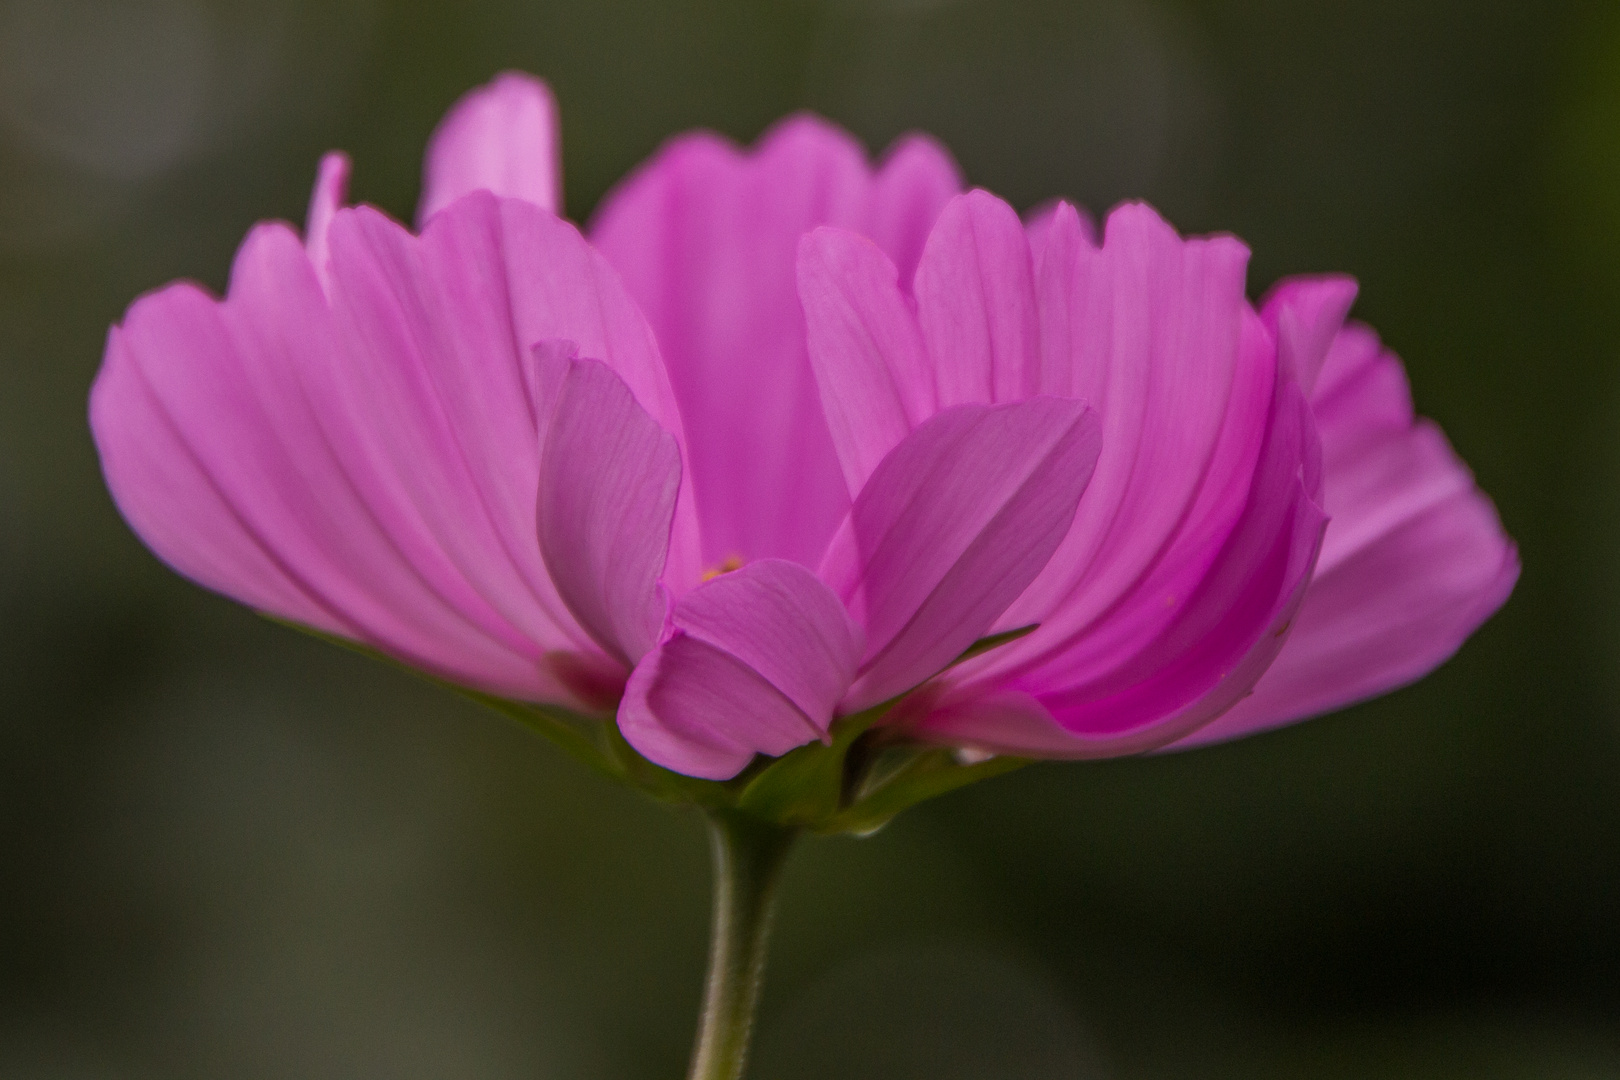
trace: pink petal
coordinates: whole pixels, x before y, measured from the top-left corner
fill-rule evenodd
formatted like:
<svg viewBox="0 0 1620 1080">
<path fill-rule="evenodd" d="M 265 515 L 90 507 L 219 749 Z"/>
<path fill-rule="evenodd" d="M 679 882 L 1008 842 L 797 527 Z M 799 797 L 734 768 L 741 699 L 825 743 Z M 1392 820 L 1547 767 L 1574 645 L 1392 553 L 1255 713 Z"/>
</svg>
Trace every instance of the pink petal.
<svg viewBox="0 0 1620 1080">
<path fill-rule="evenodd" d="M 940 215 L 917 269 L 915 287 L 921 331 L 933 363 L 940 405 L 1019 401 L 1039 391 L 1039 324 L 1029 243 L 1020 219 L 1010 206 L 986 192 L 977 189 L 953 200 Z"/>
<path fill-rule="evenodd" d="M 1309 578 L 1321 535 L 1319 446 L 1290 368 L 1279 368 L 1276 345 L 1244 296 L 1245 249 L 1228 238 L 1183 241 L 1146 206 L 1125 206 L 1111 214 L 1101 249 L 1090 244 L 1080 215 L 1058 206 L 1046 226 L 1038 280 L 1044 391 L 1090 400 L 1103 423 L 1102 454 L 1071 531 L 1038 579 L 996 624 L 1000 628 L 1039 623 L 1036 633 L 954 670 L 949 677 L 952 718 L 922 721 L 932 736 L 1014 748 L 975 715 L 972 701 L 1017 691 L 1037 701 L 1048 715 L 1030 729 L 1041 753 L 1053 753 L 1053 732 L 1069 733 L 1065 757 L 1126 753 L 1161 745 L 1211 718 L 1247 691 L 1275 653 Z"/>
<path fill-rule="evenodd" d="M 1256 464 L 1272 420 L 1277 366 L 1275 348 L 1243 295 L 1247 251 L 1231 238 L 1181 240 L 1148 206 L 1121 206 L 1110 216 L 1101 249 L 1088 244 L 1078 215 L 1060 210 L 1054 216 L 1040 268 L 1043 392 L 1085 400 L 1097 410 L 1103 426 L 1102 455 L 1072 529 L 1040 578 L 1006 616 L 1010 624 L 1042 623 L 1042 632 L 997 653 L 997 668 L 1058 665 L 1064 682 L 1088 683 L 1116 670 L 1173 623 L 1248 506 Z"/>
<path fill-rule="evenodd" d="M 556 596 L 535 542 L 535 501 L 539 476 L 538 422 L 547 410 L 533 393 L 533 345 L 552 340 L 572 341 L 581 355 L 603 362 L 616 373 L 657 425 L 680 440 L 680 422 L 651 334 L 611 270 L 573 226 L 525 202 L 475 193 L 434 217 L 419 241 L 376 212 L 362 208 L 340 214 L 333 230 L 334 303 L 340 330 L 354 338 L 353 352 L 392 360 L 378 372 L 350 372 L 367 380 L 348 392 L 365 396 L 378 416 L 399 413 L 384 435 L 392 467 L 417 491 L 414 500 L 455 505 L 459 519 L 482 521 L 484 505 L 493 506 L 505 559 L 496 565 L 467 553 L 467 573 L 482 578 L 501 565 L 521 565 L 532 592 Z M 698 573 L 696 524 L 690 497 L 679 497 L 666 576 L 675 589 L 695 583 Z M 471 460 L 469 482 L 413 464 L 426 447 L 442 447 L 439 461 Z M 507 589 L 492 580 L 481 591 L 502 605 Z M 554 600 L 563 620 L 574 623 L 560 600 Z"/>
<path fill-rule="evenodd" d="M 962 406 L 942 412 L 923 424 L 883 460 L 855 501 L 851 514 L 830 548 L 821 572 L 864 626 L 867 638 L 861 677 L 845 705 L 854 710 L 885 700 L 933 676 L 977 639 L 1040 571 L 1069 527 L 1098 455 L 1098 424 L 1082 403 L 1048 398 L 1000 406 Z"/>
<path fill-rule="evenodd" d="M 895 266 L 874 243 L 848 231 L 822 226 L 802 239 L 799 258 L 799 287 L 806 318 L 808 349 L 820 391 L 820 401 L 850 491 L 859 492 L 881 460 L 920 422 L 937 411 L 931 369 L 911 309 L 898 286 Z"/>
<path fill-rule="evenodd" d="M 1347 705 L 1415 681 L 1445 661 L 1508 597 L 1520 571 L 1517 553 L 1491 506 L 1435 425 L 1414 418 L 1401 362 L 1365 327 L 1352 324 L 1339 333 L 1322 369 L 1313 402 L 1324 445 L 1327 508 L 1332 515 L 1320 561 L 1292 635 L 1252 695 L 1215 722 L 1176 745 L 1189 746 L 1233 738 Z"/>
<path fill-rule="evenodd" d="M 92 394 L 91 419 L 110 488 L 127 519 L 161 557 L 187 576 L 273 614 L 362 641 L 440 675 L 495 692 L 533 699 L 570 700 L 569 692 L 538 665 L 546 651 L 589 646 L 560 605 L 533 594 L 507 557 L 484 505 L 469 514 L 430 493 L 477 491 L 462 457 L 435 458 L 444 435 L 418 436 L 408 466 L 411 477 L 428 481 L 419 502 L 381 452 L 380 435 L 410 424 L 367 375 L 409 369 L 410 358 L 348 351 L 298 238 L 281 226 L 263 226 L 251 233 L 237 257 L 229 299 L 218 303 L 189 285 L 176 285 L 137 302 L 110 337 L 106 361 Z M 490 363 L 474 379 L 499 386 L 499 368 Z M 527 410 L 522 396 L 512 396 L 510 408 Z M 499 410 L 485 424 L 499 429 Z"/>
<path fill-rule="evenodd" d="M 559 125 L 555 101 L 546 83 L 520 72 L 507 72 L 463 96 L 445 116 L 429 141 L 425 162 L 423 190 L 417 218 L 419 225 L 456 200 L 477 190 L 522 200 L 556 214 L 561 204 Z"/>
<path fill-rule="evenodd" d="M 540 349 L 541 385 L 556 386 L 543 426 L 537 514 L 540 549 L 560 595 L 577 620 L 607 652 L 632 667 L 655 643 L 664 619 L 665 600 L 658 583 L 665 564 L 681 471 L 678 443 L 641 408 L 621 379 L 599 361 L 568 359 L 555 349 Z"/>
<path fill-rule="evenodd" d="M 328 284 L 327 264 L 329 256 L 328 232 L 335 214 L 345 205 L 351 168 L 348 156 L 336 151 L 322 156 L 306 219 L 305 244 L 309 257 L 324 285 Z"/>
<path fill-rule="evenodd" d="M 1316 505 L 1301 474 L 1302 443 L 1315 438 L 1304 404 L 1290 378 L 1278 382 L 1271 421 L 1242 514 L 1183 600 L 1172 596 L 1173 619 L 1153 622 L 1157 634 L 1149 641 L 1132 640 L 1129 655 L 1103 677 L 1082 681 L 1063 670 L 1061 654 L 1040 667 L 996 679 L 968 677 L 954 695 L 960 703 L 943 715 L 926 719 L 920 728 L 931 737 L 1001 750 L 1061 757 L 1103 757 L 1155 748 L 1210 721 L 1247 693 L 1277 654 L 1306 591 L 1326 518 Z M 1001 708 L 975 709 L 975 686 L 993 702 L 1008 691 L 1020 690 L 1037 701 L 1056 722 L 1050 727 L 1031 712 L 1019 725 L 1008 725 Z M 1070 733 L 1067 744 L 1055 736 L 1059 729 Z"/>
<path fill-rule="evenodd" d="M 1338 274 L 1287 279 L 1274 288 L 1262 308 L 1262 317 L 1277 343 L 1281 361 L 1290 364 L 1304 393 L 1309 397 L 1316 384 L 1321 367 L 1356 297 L 1357 287 L 1355 280 Z"/>
<path fill-rule="evenodd" d="M 836 705 L 852 680 L 861 651 L 860 634 L 837 597 L 803 566 L 780 560 L 763 560 L 711 580 L 684 597 L 672 613 L 670 636 L 634 671 L 620 709 L 619 724 L 627 740 L 647 758 L 676 771 L 716 779 L 730 778 L 743 768 L 756 752 L 775 756 L 826 735 Z"/>
<path fill-rule="evenodd" d="M 691 484 L 704 519 L 705 558 L 711 566 L 731 557 L 782 557 L 813 566 L 850 503 L 805 350 L 805 329 L 794 277 L 799 238 L 819 224 L 839 224 L 873 238 L 899 263 L 907 280 L 932 219 L 961 183 L 947 156 L 920 138 L 899 143 L 880 169 L 873 170 L 855 139 L 822 121 L 801 115 L 782 122 L 746 152 L 711 134 L 676 138 L 607 197 L 592 226 L 592 238 L 620 272 L 657 333 L 686 422 Z"/>
<path fill-rule="evenodd" d="M 528 204 L 482 195 L 439 213 L 420 240 L 370 209 L 337 210 L 327 230 L 326 290 L 296 236 L 278 225 L 256 228 L 238 255 L 229 297 L 221 303 L 184 284 L 138 301 L 112 336 L 92 400 L 92 422 L 110 485 L 128 520 L 162 557 L 187 575 L 265 611 L 350 637 L 453 681 L 512 697 L 598 706 L 613 665 L 569 612 L 547 572 L 534 531 L 540 470 L 538 417 L 546 410 L 530 350 L 539 340 L 571 339 L 612 367 L 663 428 L 678 433 L 678 416 L 649 331 L 612 273 L 573 228 Z M 670 563 L 690 583 L 697 579 L 696 530 L 689 500 L 678 500 Z"/>
<path fill-rule="evenodd" d="M 1041 265 L 1053 226 L 1062 217 L 1073 219 L 1064 223 L 1066 228 L 1078 227 L 1077 237 L 1090 246 L 1096 246 L 1096 225 L 1089 213 L 1063 200 L 1051 200 L 1032 209 L 1025 216 L 1025 226 L 1031 252 L 1037 267 Z"/>
</svg>

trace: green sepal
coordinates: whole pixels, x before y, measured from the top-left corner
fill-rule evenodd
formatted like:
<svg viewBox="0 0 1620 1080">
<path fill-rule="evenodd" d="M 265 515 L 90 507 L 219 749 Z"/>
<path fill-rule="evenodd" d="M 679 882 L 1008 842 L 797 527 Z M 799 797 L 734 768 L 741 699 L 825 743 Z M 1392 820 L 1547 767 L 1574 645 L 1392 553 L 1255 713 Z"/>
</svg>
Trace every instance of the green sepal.
<svg viewBox="0 0 1620 1080">
<path fill-rule="evenodd" d="M 844 803 L 848 758 L 852 748 L 889 709 L 886 704 L 840 719 L 833 724 L 828 743 L 815 742 L 798 748 L 770 762 L 747 782 L 737 801 L 737 808 L 746 814 L 776 823 L 814 828 L 837 814 Z"/>
<path fill-rule="evenodd" d="M 981 638 L 976 641 L 946 667 L 948 669 L 999 647 L 1018 640 L 1032 633 L 1040 627 L 1038 623 L 1023 626 Z"/>
<path fill-rule="evenodd" d="M 889 740 L 878 724 L 899 698 L 834 721 L 827 742 L 813 742 L 774 759 L 758 756 L 742 773 L 728 781 L 703 780 L 665 769 L 642 757 L 624 738 L 611 714 L 592 715 L 554 705 L 518 701 L 463 687 L 410 666 L 364 644 L 268 614 L 269 620 L 384 663 L 484 706 L 545 737 L 592 770 L 668 804 L 737 812 L 764 822 L 827 834 L 869 834 L 910 806 L 974 782 L 1012 771 L 1030 762 L 1026 759 L 1005 756 L 964 764 L 952 748 Z M 1037 627 L 1027 626 L 979 639 L 951 663 L 950 667 L 1027 635 Z"/>
<path fill-rule="evenodd" d="M 838 813 L 810 827 L 817 832 L 827 834 L 842 833 L 864 835 L 876 831 L 904 809 L 975 782 L 1007 773 L 1031 763 L 1029 759 L 1001 756 L 964 764 L 953 748 L 910 744 L 897 744 L 877 750 L 864 770 L 858 789 L 852 793 L 849 805 Z"/>
</svg>

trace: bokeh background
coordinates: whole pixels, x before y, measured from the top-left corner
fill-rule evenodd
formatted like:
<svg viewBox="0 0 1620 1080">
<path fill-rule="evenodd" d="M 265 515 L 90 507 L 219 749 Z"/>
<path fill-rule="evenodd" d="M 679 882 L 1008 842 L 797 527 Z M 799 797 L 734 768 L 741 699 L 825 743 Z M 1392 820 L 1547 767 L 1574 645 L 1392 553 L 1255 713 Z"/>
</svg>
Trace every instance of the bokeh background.
<svg viewBox="0 0 1620 1080">
<path fill-rule="evenodd" d="M 409 218 L 426 134 L 457 95 L 506 66 L 546 75 L 562 100 L 568 212 L 583 221 L 613 181 L 675 131 L 704 125 L 748 141 L 782 113 L 807 106 L 845 123 L 876 150 L 912 127 L 946 139 L 971 179 L 1025 206 L 1062 194 L 1096 208 L 1145 195 L 1187 231 L 1233 230 L 1253 244 L 1253 292 L 1288 272 L 1347 269 L 1364 284 L 1358 309 L 1407 360 L 1420 409 L 1443 423 L 1522 545 L 1525 573 L 1510 604 L 1440 673 L 1387 699 L 1243 743 L 1179 756 L 1033 768 L 917 809 L 871 839 L 807 842 L 789 870 L 753 1077 L 903 1079 L 1620 1078 L 1620 13 L 1609 0 L 1095 0 L 592 0 L 0 0 L 0 1078 L 166 1078 L 651 1078 L 681 1075 L 699 993 L 709 876 L 700 825 L 603 784 L 510 723 L 395 671 L 275 626 L 166 572 L 125 529 L 103 490 L 83 414 L 106 328 L 136 294 L 182 275 L 221 287 L 236 243 L 256 218 L 301 219 L 319 153 L 350 149 L 357 197 Z"/>
</svg>

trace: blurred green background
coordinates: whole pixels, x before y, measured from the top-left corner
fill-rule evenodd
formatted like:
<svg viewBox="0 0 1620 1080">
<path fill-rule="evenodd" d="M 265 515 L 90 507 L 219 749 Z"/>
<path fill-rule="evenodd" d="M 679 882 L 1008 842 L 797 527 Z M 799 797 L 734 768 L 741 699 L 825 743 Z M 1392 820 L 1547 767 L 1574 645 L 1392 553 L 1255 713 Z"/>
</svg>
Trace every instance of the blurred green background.
<svg viewBox="0 0 1620 1080">
<path fill-rule="evenodd" d="M 781 113 L 807 106 L 847 124 L 875 149 L 912 127 L 946 139 L 971 179 L 1026 206 L 1061 193 L 1097 208 L 1145 195 L 1186 231 L 1233 230 L 1253 245 L 1253 292 L 1286 273 L 1342 268 L 1363 282 L 1358 309 L 1407 360 L 1420 409 L 1441 421 L 1522 544 L 1524 575 L 1510 604 L 1439 674 L 1388 699 L 1236 745 L 1173 757 L 1033 768 L 916 810 L 871 839 L 808 842 L 790 867 L 753 1076 L 800 1078 L 1620 1078 L 1620 13 L 1612 2 L 1465 0 L 1102 0 L 1089 4 L 1002 0 L 458 2 L 367 0 L 0 0 L 0 1078 L 649 1078 L 681 1075 L 699 992 L 709 876 L 699 824 L 606 786 L 510 723 L 398 673 L 277 627 L 168 573 L 124 528 L 103 490 L 83 414 L 106 328 L 136 294 L 183 275 L 221 287 L 236 243 L 256 218 L 301 218 L 320 151 L 351 150 L 357 197 L 410 217 L 425 136 L 457 95 L 506 66 L 545 75 L 562 100 L 568 211 L 583 220 L 610 184 L 676 130 L 705 125 L 748 140 Z"/>
</svg>

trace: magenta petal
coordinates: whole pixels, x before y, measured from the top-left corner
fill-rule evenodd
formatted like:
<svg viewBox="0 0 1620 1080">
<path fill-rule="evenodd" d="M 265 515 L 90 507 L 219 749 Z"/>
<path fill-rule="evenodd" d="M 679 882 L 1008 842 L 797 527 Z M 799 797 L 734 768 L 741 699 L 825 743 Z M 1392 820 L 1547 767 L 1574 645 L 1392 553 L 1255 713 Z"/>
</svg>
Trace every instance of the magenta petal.
<svg viewBox="0 0 1620 1080">
<path fill-rule="evenodd" d="M 821 403 L 849 490 L 858 493 L 880 461 L 920 422 L 937 411 L 931 370 L 911 309 L 898 286 L 895 266 L 874 243 L 850 232 L 824 226 L 805 236 L 799 247 L 799 289 L 806 317 L 809 353 L 819 387 Z"/>
<path fill-rule="evenodd" d="M 649 760 L 687 774 L 722 780 L 736 774 L 756 752 L 775 756 L 825 735 L 836 705 L 853 677 L 861 652 L 860 633 L 837 597 L 803 566 L 779 560 L 763 560 L 711 580 L 684 597 L 671 615 L 669 636 L 635 669 L 620 708 L 619 725 L 627 740 Z"/>
<path fill-rule="evenodd" d="M 980 637 L 1041 570 L 1068 529 L 1099 452 L 1098 422 L 1081 402 L 1036 397 L 1026 402 L 999 406 L 961 406 L 944 411 L 923 424 L 883 460 L 861 492 L 825 560 L 822 573 L 863 624 L 867 637 L 861 677 L 845 705 L 856 710 L 886 699 L 930 678 Z"/>
<path fill-rule="evenodd" d="M 1272 418 L 1241 516 L 1187 598 L 1172 597 L 1175 617 L 1163 625 L 1155 639 L 1132 650 L 1130 659 L 1097 680 L 1051 686 L 1052 670 L 1017 682 L 1036 695 L 1062 726 L 1078 736 L 1074 757 L 1123 753 L 1153 748 L 1206 723 L 1238 701 L 1254 685 L 1281 648 L 1316 562 L 1326 517 L 1313 500 L 1300 463 L 1316 436 L 1292 379 L 1279 380 Z"/>
<path fill-rule="evenodd" d="M 960 181 L 946 156 L 926 140 L 906 140 L 875 170 L 854 138 L 821 120 L 799 115 L 777 125 L 746 151 L 708 133 L 677 137 L 607 197 L 592 224 L 591 237 L 618 270 L 654 328 L 685 418 L 690 484 L 704 520 L 705 559 L 711 566 L 730 558 L 782 557 L 813 565 L 848 508 L 849 498 L 805 349 L 805 327 L 794 275 L 799 239 L 821 223 L 851 228 L 883 245 L 908 278 L 923 236 Z"/>
<path fill-rule="evenodd" d="M 540 548 L 557 589 L 571 612 L 605 650 L 632 666 L 654 645 L 663 622 L 665 600 L 658 583 L 665 565 L 681 472 L 679 444 L 642 409 L 622 380 L 599 361 L 567 359 L 552 349 L 541 349 L 537 358 L 543 366 L 562 370 L 541 370 L 541 383 L 557 386 L 548 421 L 543 426 L 537 514 Z"/>
<path fill-rule="evenodd" d="M 1088 683 L 1118 669 L 1173 621 L 1245 510 L 1258 457 L 1272 418 L 1277 368 L 1275 347 L 1243 294 L 1247 251 L 1230 237 L 1183 240 L 1148 207 L 1133 203 L 1111 213 L 1100 249 L 1089 242 L 1079 215 L 1060 206 L 1050 224 L 1040 267 L 1043 393 L 1085 399 L 1099 414 L 1103 428 L 1101 457 L 1071 532 L 1040 578 L 1006 616 L 1014 623 L 1041 623 L 1043 631 L 997 654 L 994 665 L 1004 668 L 1051 664 L 1058 684 Z"/>
<path fill-rule="evenodd" d="M 1322 369 L 1313 403 L 1323 441 L 1327 508 L 1332 515 L 1316 571 L 1289 641 L 1248 699 L 1177 746 L 1190 746 L 1232 738 L 1335 709 L 1415 681 L 1442 663 L 1507 599 L 1520 571 L 1517 553 L 1489 502 L 1435 425 L 1414 418 L 1401 364 L 1366 327 L 1352 324 L 1339 333 Z"/>
<path fill-rule="evenodd" d="M 1290 364 L 1301 388 L 1308 398 L 1315 386 L 1324 361 L 1356 297 L 1357 285 L 1353 278 L 1337 275 L 1289 278 L 1274 288 L 1262 307 L 1261 316 L 1277 343 L 1280 362 Z"/>
<path fill-rule="evenodd" d="M 1039 323 L 1029 242 L 1022 223 L 1010 206 L 983 190 L 975 190 L 954 199 L 940 215 L 917 269 L 915 288 L 921 332 L 933 361 L 940 405 L 1019 401 L 1039 391 L 1040 350 Z"/>
<path fill-rule="evenodd" d="M 507 72 L 460 98 L 441 122 L 429 142 L 425 161 L 423 190 L 417 219 L 420 224 L 459 198 L 479 190 L 526 201 L 550 212 L 558 212 L 561 200 L 559 125 L 555 101 L 546 83 L 520 72 Z"/>
</svg>

